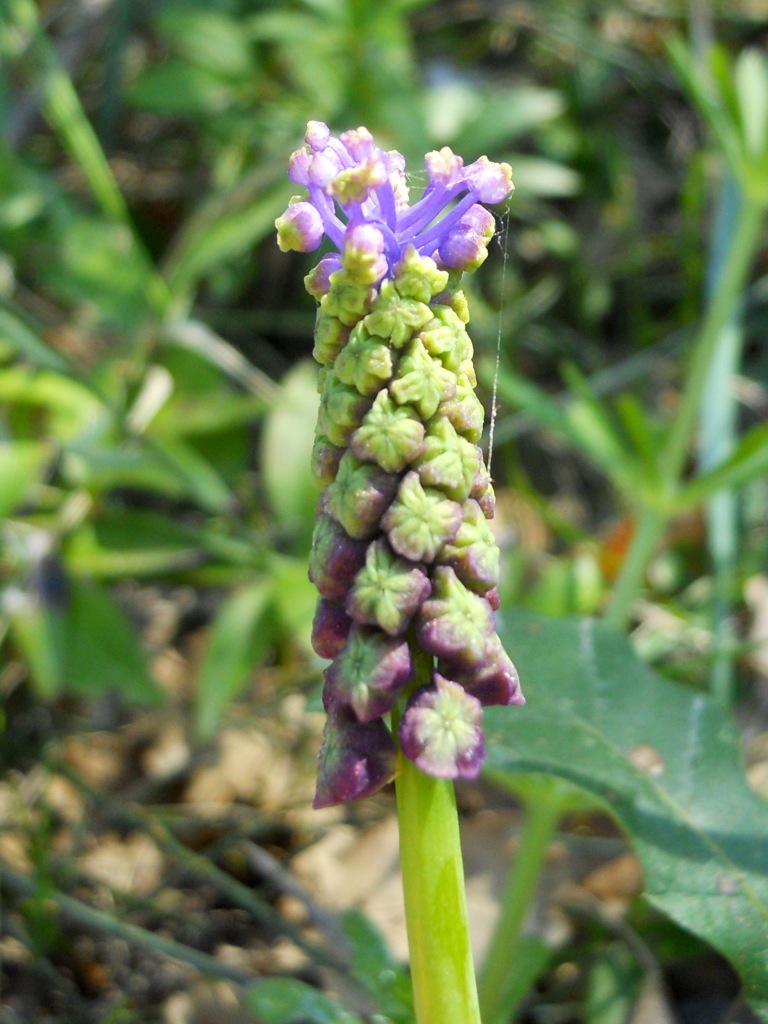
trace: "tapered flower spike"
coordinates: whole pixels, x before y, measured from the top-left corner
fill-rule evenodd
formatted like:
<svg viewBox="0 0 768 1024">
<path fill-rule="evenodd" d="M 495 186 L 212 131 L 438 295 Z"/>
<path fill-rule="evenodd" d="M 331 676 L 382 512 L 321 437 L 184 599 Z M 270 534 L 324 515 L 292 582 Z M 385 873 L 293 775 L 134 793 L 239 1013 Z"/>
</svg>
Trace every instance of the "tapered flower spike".
<svg viewBox="0 0 768 1024">
<path fill-rule="evenodd" d="M 499 552 L 487 520 L 493 516 L 494 493 L 480 447 L 484 410 L 477 396 L 467 300 L 458 287 L 460 273 L 476 269 L 485 260 L 496 222 L 482 204 L 503 202 L 512 190 L 510 167 L 482 157 L 468 165 L 447 147 L 425 155 L 427 185 L 411 204 L 402 155 L 380 149 L 368 129 L 360 128 L 335 136 L 323 122 L 311 121 L 302 147 L 290 157 L 289 178 L 307 194 L 295 197 L 276 223 L 281 250 L 314 251 L 325 238 L 332 248 L 304 280 L 318 304 L 313 355 L 321 365 L 319 418 L 312 458 L 313 472 L 325 489 L 319 501 L 309 571 L 321 594 L 311 638 L 318 655 L 329 659 L 323 696 L 328 719 L 320 757 L 316 807 L 367 796 L 390 781 L 397 748 L 426 774 L 442 779 L 475 778 L 483 762 L 482 705 L 522 703 L 517 674 L 496 633 L 494 615 L 498 605 Z M 399 725 L 393 734 L 385 722 L 390 712 Z"/>
</svg>

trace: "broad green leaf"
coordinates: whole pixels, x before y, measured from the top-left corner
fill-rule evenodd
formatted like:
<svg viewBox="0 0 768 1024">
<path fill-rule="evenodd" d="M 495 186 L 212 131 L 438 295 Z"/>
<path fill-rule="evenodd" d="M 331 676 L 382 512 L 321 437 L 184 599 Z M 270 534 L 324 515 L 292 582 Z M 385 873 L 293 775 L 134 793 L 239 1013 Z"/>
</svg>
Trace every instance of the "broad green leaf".
<svg viewBox="0 0 768 1024">
<path fill-rule="evenodd" d="M 157 13 L 157 23 L 162 33 L 178 54 L 184 57 L 191 63 L 227 78 L 251 80 L 256 69 L 248 41 L 241 23 L 221 12 L 191 7 L 185 3 L 175 3 Z"/>
<path fill-rule="evenodd" d="M 196 727 L 199 734 L 207 738 L 213 735 L 225 708 L 241 691 L 250 673 L 266 652 L 272 640 L 272 632 L 270 626 L 273 593 L 270 581 L 259 580 L 230 596 L 223 605 L 214 621 L 206 653 L 201 668 L 197 686 Z"/>
<path fill-rule="evenodd" d="M 310 466 L 318 404 L 316 368 L 307 360 L 295 366 L 284 378 L 280 394 L 265 422 L 262 438 L 261 463 L 264 484 L 270 504 L 281 526 L 304 540 L 304 547 L 308 547 L 315 519 L 315 510 L 319 489 L 312 476 Z"/>
<path fill-rule="evenodd" d="M 67 614 L 67 684 L 73 691 L 95 697 L 116 689 L 128 703 L 156 703 L 160 694 L 148 671 L 147 664 L 138 638 L 123 612 L 107 590 L 93 583 L 74 579 L 70 581 Z"/>
<path fill-rule="evenodd" d="M 749 788 L 740 758 L 738 733 L 728 714 L 707 696 L 665 681 L 637 660 L 623 635 L 590 620 L 543 620 L 518 612 L 500 626 L 502 637 L 518 667 L 528 702 L 524 709 L 487 709 L 488 767 L 502 773 L 548 772 L 562 777 L 602 799 L 623 825 L 643 864 L 648 898 L 667 915 L 720 950 L 742 975 L 746 996 L 768 1022 L 768 963 L 765 939 L 768 928 L 768 805 Z"/>
<path fill-rule="evenodd" d="M 50 449 L 46 444 L 33 441 L 0 441 L 0 520 L 10 515 L 25 498 L 30 487 L 40 478 L 43 468 L 50 456 Z"/>
<path fill-rule="evenodd" d="M 761 424 L 744 435 L 731 456 L 713 470 L 696 476 L 681 488 L 675 499 L 675 506 L 681 511 L 696 505 L 722 489 L 739 487 L 768 473 L 768 424 Z"/>
<path fill-rule="evenodd" d="M 260 1024 L 334 1024 L 363 1024 L 361 1017 L 347 1011 L 318 990 L 302 982 L 293 979 L 267 978 L 247 990 L 245 1000 L 248 1008 Z"/>
</svg>

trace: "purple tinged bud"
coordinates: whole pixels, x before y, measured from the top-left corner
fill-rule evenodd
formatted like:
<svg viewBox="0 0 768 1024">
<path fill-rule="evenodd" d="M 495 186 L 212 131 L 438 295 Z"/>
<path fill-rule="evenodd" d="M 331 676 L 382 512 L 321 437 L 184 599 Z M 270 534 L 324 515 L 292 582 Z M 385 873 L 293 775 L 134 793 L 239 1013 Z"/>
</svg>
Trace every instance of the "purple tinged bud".
<svg viewBox="0 0 768 1024">
<path fill-rule="evenodd" d="M 443 545 L 454 538 L 462 523 L 462 509 L 459 504 L 448 499 L 439 491 L 423 488 L 416 472 L 411 471 L 405 475 L 401 482 L 396 500 L 391 504 L 382 520 L 382 528 L 386 531 L 390 545 L 401 556 L 415 562 L 433 562 Z"/>
<path fill-rule="evenodd" d="M 493 533 L 477 501 L 470 499 L 463 505 L 463 520 L 456 534 L 440 553 L 440 563 L 453 568 L 461 582 L 473 591 L 485 594 L 497 584 L 499 576 L 499 550 Z"/>
<path fill-rule="evenodd" d="M 317 606 L 313 620 L 311 638 L 312 648 L 318 656 L 329 660 L 337 657 L 345 647 L 352 623 L 343 606 L 322 597 Z"/>
<path fill-rule="evenodd" d="M 315 523 L 309 560 L 309 577 L 324 598 L 335 601 L 343 601 L 357 573 L 365 562 L 366 544 L 349 536 L 338 522 L 327 515 L 320 515 Z"/>
<path fill-rule="evenodd" d="M 321 216 L 310 203 L 301 201 L 291 203 L 284 214 L 275 221 L 278 237 L 278 245 L 282 252 L 290 251 L 307 252 L 314 251 L 319 245 L 324 235 L 324 228 Z"/>
<path fill-rule="evenodd" d="M 494 216 L 483 206 L 479 204 L 474 204 L 461 218 L 459 223 L 463 229 L 473 231 L 482 237 L 486 244 L 491 241 L 495 233 L 496 223 Z"/>
<path fill-rule="evenodd" d="M 338 467 L 345 450 L 344 448 L 334 445 L 324 435 L 316 435 L 311 456 L 311 470 L 317 482 L 322 485 L 328 485 L 334 481 L 338 471 Z"/>
<path fill-rule="evenodd" d="M 288 176 L 289 180 L 295 184 L 308 188 L 309 182 L 309 169 L 314 156 L 305 148 L 294 151 L 289 159 Z"/>
<path fill-rule="evenodd" d="M 342 173 L 342 165 L 336 153 L 326 148 L 325 150 L 315 153 L 309 163 L 308 176 L 310 185 L 315 185 L 325 189 Z"/>
<path fill-rule="evenodd" d="M 453 397 L 442 403 L 438 410 L 440 415 L 445 417 L 459 434 L 473 444 L 478 444 L 481 438 L 485 416 L 485 411 L 483 405 L 477 397 L 471 383 L 466 374 L 458 373 L 456 392 Z"/>
<path fill-rule="evenodd" d="M 488 252 L 485 241 L 482 236 L 470 229 L 460 227 L 450 232 L 440 246 L 438 251 L 441 262 L 449 269 L 464 272 L 472 272 L 479 268 L 488 256 Z"/>
<path fill-rule="evenodd" d="M 360 462 L 349 450 L 341 459 L 336 479 L 325 491 L 323 497 L 326 511 L 338 521 L 350 537 L 358 539 L 369 539 L 379 532 L 381 518 L 393 500 L 398 484 L 397 477 L 383 470 L 374 464 Z"/>
<path fill-rule="evenodd" d="M 374 139 L 370 131 L 364 127 L 345 131 L 340 135 L 339 140 L 354 161 L 364 161 L 370 158 L 374 154 L 375 150 Z"/>
<path fill-rule="evenodd" d="M 328 195 L 337 200 L 342 207 L 364 203 L 371 193 L 380 188 L 388 179 L 387 170 L 382 160 L 372 156 L 353 167 L 342 170 L 326 183 L 326 191 Z"/>
<path fill-rule="evenodd" d="M 330 289 L 331 285 L 330 276 L 341 269 L 341 257 L 337 254 L 328 254 L 323 256 L 317 265 L 304 279 L 304 284 L 307 291 L 319 301 Z"/>
<path fill-rule="evenodd" d="M 498 705 L 505 706 L 526 704 L 520 686 L 519 678 L 516 668 L 504 649 L 497 634 L 493 633 L 488 642 L 483 661 L 472 669 L 455 671 L 447 667 L 452 679 L 478 700 L 484 706 Z"/>
<path fill-rule="evenodd" d="M 476 698 L 465 692 L 464 688 L 434 672 L 434 684 L 414 692 L 407 706 L 399 730 L 400 743 L 404 754 L 426 773 L 434 777 L 446 779 L 475 779 L 480 772 L 485 756 L 485 746 L 482 725 L 482 706 Z"/>
<path fill-rule="evenodd" d="M 407 628 L 414 614 L 430 593 L 431 587 L 430 581 L 422 568 L 394 555 L 385 540 L 378 540 L 370 544 L 366 556 L 366 564 L 358 573 L 346 602 L 347 611 L 358 624 L 376 626 L 393 636 L 401 635 Z"/>
<path fill-rule="evenodd" d="M 305 136 L 305 141 L 313 150 L 318 151 L 322 150 L 328 145 L 331 135 L 328 125 L 323 122 L 315 120 L 310 120 L 307 126 L 307 130 Z"/>
<path fill-rule="evenodd" d="M 358 224 L 349 228 L 344 236 L 343 249 L 344 267 L 351 276 L 368 284 L 376 284 L 387 272 L 387 261 L 384 255 L 385 241 L 382 232 L 377 228 L 368 224 Z"/>
<path fill-rule="evenodd" d="M 413 675 L 410 650 L 407 641 L 391 637 L 377 630 L 353 626 L 345 646 L 325 672 L 325 691 L 324 700 L 327 707 L 337 702 L 351 706 L 359 721 L 368 722 L 390 711 L 400 691 Z"/>
<path fill-rule="evenodd" d="M 493 610 L 498 612 L 501 603 L 500 599 L 500 595 L 497 587 L 493 587 L 483 595 Z"/>
<path fill-rule="evenodd" d="M 458 183 L 462 178 L 463 161 L 461 157 L 453 153 L 449 147 L 444 147 L 437 151 L 431 151 L 425 155 L 425 164 L 431 183 L 446 187 Z"/>
<path fill-rule="evenodd" d="M 452 568 L 440 566 L 433 571 L 433 596 L 424 602 L 419 610 L 418 627 L 418 638 L 421 646 L 425 651 L 449 662 L 467 667 L 477 666 L 482 662 L 489 637 L 494 631 L 494 614 L 488 602 L 465 587 Z"/>
<path fill-rule="evenodd" d="M 394 773 L 395 753 L 394 741 L 382 718 L 366 723 L 358 721 L 351 709 L 339 705 L 329 710 L 318 762 L 318 779 L 313 808 L 318 809 L 373 795 L 391 781 Z"/>
<path fill-rule="evenodd" d="M 511 167 L 506 163 L 496 163 L 489 160 L 486 156 L 482 156 L 473 163 L 464 168 L 464 175 L 471 188 L 475 191 L 479 200 L 484 203 L 496 204 L 501 202 L 509 196 L 513 189 Z"/>
</svg>

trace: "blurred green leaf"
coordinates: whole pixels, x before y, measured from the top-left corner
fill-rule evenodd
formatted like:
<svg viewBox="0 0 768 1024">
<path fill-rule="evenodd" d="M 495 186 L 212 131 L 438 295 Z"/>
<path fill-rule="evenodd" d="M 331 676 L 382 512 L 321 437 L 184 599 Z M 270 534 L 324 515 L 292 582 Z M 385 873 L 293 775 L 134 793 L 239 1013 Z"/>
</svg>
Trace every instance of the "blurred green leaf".
<svg viewBox="0 0 768 1024">
<path fill-rule="evenodd" d="M 72 368 L 67 360 L 59 353 L 44 342 L 21 318 L 6 310 L 0 308 L 0 340 L 8 343 L 18 354 L 22 358 L 41 368 L 67 374 L 72 372 Z"/>
<path fill-rule="evenodd" d="M 741 761 L 738 732 L 726 712 L 709 697 L 663 680 L 638 661 L 622 634 L 588 620 L 544 620 L 517 612 L 502 623 L 501 634 L 518 667 L 529 704 L 521 710 L 488 708 L 486 714 L 489 768 L 504 773 L 549 772 L 560 776 L 603 799 L 629 834 L 644 867 L 647 897 L 663 912 L 719 949 L 741 973 L 748 999 L 768 1021 L 768 968 L 761 943 L 754 940 L 768 929 L 768 865 L 763 852 L 768 842 L 768 805 L 749 788 Z"/>
<path fill-rule="evenodd" d="M 310 467 L 319 399 L 317 391 L 317 369 L 309 361 L 301 361 L 283 379 L 280 396 L 267 417 L 262 437 L 261 462 L 264 486 L 271 506 L 280 525 L 299 537 L 307 550 L 315 520 L 315 508 L 320 489 L 313 478 Z"/>
<path fill-rule="evenodd" d="M 234 86 L 229 78 L 204 67 L 198 67 L 180 59 L 171 59 L 164 63 L 152 66 L 133 83 L 128 93 L 128 98 L 133 105 L 162 116 L 175 117 L 208 117 L 225 111 L 235 100 Z"/>
<path fill-rule="evenodd" d="M 577 172 L 566 166 L 551 160 L 514 153 L 504 156 L 512 168 L 512 177 L 515 187 L 515 194 L 528 195 L 552 199 L 572 197 L 578 194 L 582 187 L 582 178 Z"/>
<path fill-rule="evenodd" d="M 161 695 L 149 672 L 139 639 L 120 608 L 107 590 L 92 582 L 73 579 L 70 581 L 67 617 L 67 684 L 74 691 L 94 698 L 116 690 L 128 703 L 157 703 Z"/>
<path fill-rule="evenodd" d="M 345 912 L 341 923 L 343 931 L 351 947 L 351 970 L 354 976 L 375 1001 L 375 1005 L 385 1012 L 388 1020 L 396 1024 L 412 1024 L 414 1017 L 413 1000 L 410 977 L 403 967 L 393 956 L 381 935 L 371 922 L 361 911 L 355 909 Z"/>
<path fill-rule="evenodd" d="M 331 1024 L 363 1024 L 362 1018 L 343 1009 L 340 1005 L 323 994 L 317 989 L 297 980 L 276 978 L 266 978 L 247 990 L 245 1000 L 249 1011 L 255 1015 L 260 1024 Z"/>
<path fill-rule="evenodd" d="M 67 677 L 67 646 L 68 626 L 66 613 L 61 607 L 48 605 L 38 595 L 8 587 L 2 595 L 2 610 L 8 620 L 11 637 L 27 667 L 33 688 L 42 699 L 50 699 L 58 695 L 65 685 Z"/>
<path fill-rule="evenodd" d="M 585 1003 L 585 1024 L 624 1024 L 631 1019 L 632 1008 L 637 994 L 639 979 L 639 973 L 633 953 L 624 946 L 614 945 L 606 948 L 600 952 L 589 973 Z"/>
<path fill-rule="evenodd" d="M 317 593 L 307 574 L 307 564 L 305 558 L 296 559 L 274 554 L 270 559 L 270 570 L 274 583 L 275 606 L 284 629 L 294 641 L 300 643 L 308 654 L 312 652 L 311 631 L 317 598 Z"/>
<path fill-rule="evenodd" d="M 24 499 L 31 485 L 39 479 L 43 469 L 50 457 L 50 448 L 46 443 L 31 441 L 0 441 L 0 520 L 10 515 Z"/>
<path fill-rule="evenodd" d="M 198 679 L 195 715 L 196 730 L 201 737 L 210 738 L 214 733 L 226 706 L 239 695 L 250 674 L 267 651 L 273 640 L 271 625 L 273 592 L 271 581 L 260 580 L 230 596 L 222 606 L 214 621 Z"/>
<path fill-rule="evenodd" d="M 156 23 L 161 33 L 177 53 L 193 64 L 227 78 L 238 79 L 250 77 L 256 72 L 254 58 L 241 22 L 223 12 L 176 2 L 158 10 Z"/>
<path fill-rule="evenodd" d="M 737 488 L 762 477 L 768 472 L 768 424 L 760 424 L 750 430 L 742 437 L 731 456 L 711 471 L 698 475 L 685 484 L 675 496 L 675 507 L 681 511 L 697 505 L 717 492 L 726 488 Z"/>
</svg>

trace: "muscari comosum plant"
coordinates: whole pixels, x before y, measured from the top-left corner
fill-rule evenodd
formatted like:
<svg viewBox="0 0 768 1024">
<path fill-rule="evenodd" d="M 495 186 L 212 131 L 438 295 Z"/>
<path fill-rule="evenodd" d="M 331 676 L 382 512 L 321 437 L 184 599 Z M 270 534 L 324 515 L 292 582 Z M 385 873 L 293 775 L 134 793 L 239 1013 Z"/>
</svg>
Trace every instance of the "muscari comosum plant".
<svg viewBox="0 0 768 1024">
<path fill-rule="evenodd" d="M 312 465 L 322 486 L 308 572 L 321 594 L 312 630 L 315 651 L 332 662 L 325 672 L 323 696 L 327 719 L 320 753 L 316 808 L 363 798 L 395 779 L 405 903 L 417 1024 L 471 1024 L 480 1020 L 469 940 L 453 779 L 477 777 L 485 757 L 482 705 L 523 703 L 517 673 L 495 630 L 499 552 L 488 522 L 494 512 L 494 493 L 480 446 L 485 410 L 476 395 L 467 301 L 459 286 L 461 274 L 481 266 L 495 229 L 494 217 L 481 205 L 501 203 L 512 190 L 510 167 L 481 158 L 468 166 L 447 148 L 426 155 L 427 184 L 420 198 L 411 206 L 402 155 L 380 150 L 365 127 L 333 137 L 325 124 L 310 121 L 304 147 L 291 155 L 289 177 L 307 193 L 294 199 L 276 223 L 281 250 L 315 251 L 326 237 L 337 251 L 322 257 L 304 283 L 318 302 L 314 354 L 319 364 L 320 406 Z"/>
</svg>

